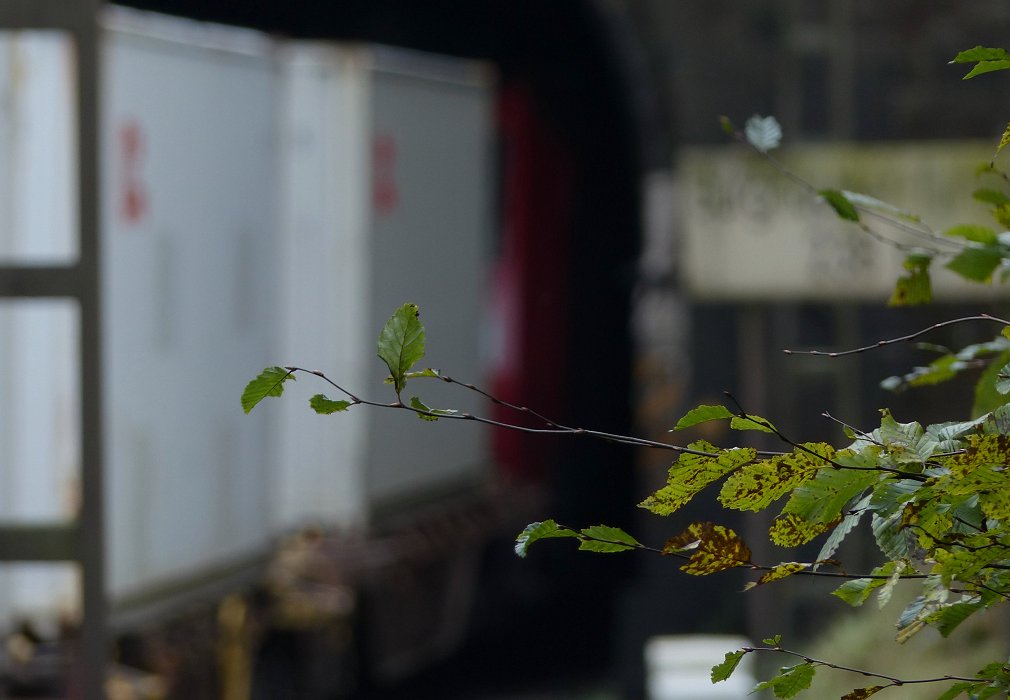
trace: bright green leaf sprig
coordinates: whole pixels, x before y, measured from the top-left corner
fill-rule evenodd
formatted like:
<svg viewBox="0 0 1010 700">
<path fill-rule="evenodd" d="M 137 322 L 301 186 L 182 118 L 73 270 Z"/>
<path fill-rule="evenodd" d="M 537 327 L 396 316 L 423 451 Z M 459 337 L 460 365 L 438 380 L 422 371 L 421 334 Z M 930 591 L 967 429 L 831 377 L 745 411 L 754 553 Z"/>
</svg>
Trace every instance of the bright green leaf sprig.
<svg viewBox="0 0 1010 700">
<path fill-rule="evenodd" d="M 1010 69 L 1010 54 L 1005 49 L 976 46 L 970 49 L 959 52 L 949 63 L 954 64 L 970 64 L 974 62 L 975 66 L 962 78 L 966 80 L 985 73 L 1001 70 Z"/>
<path fill-rule="evenodd" d="M 450 382 L 454 381 L 432 368 L 414 370 L 414 366 L 424 357 L 426 337 L 424 328 L 419 319 L 419 310 L 416 304 L 406 303 L 397 309 L 382 327 L 377 344 L 377 355 L 385 364 L 390 373 L 385 382 L 394 386 L 396 401 L 389 405 L 363 400 L 336 384 L 321 372 L 294 367 L 268 367 L 247 384 L 240 399 L 243 409 L 247 414 L 265 398 L 282 396 L 284 382 L 294 379 L 297 372 L 308 372 L 326 381 L 344 395 L 346 399 L 331 399 L 322 393 L 310 397 L 309 406 L 316 414 L 327 415 L 346 411 L 356 404 L 412 409 L 422 420 L 435 421 L 442 417 L 460 417 L 457 410 L 431 408 L 418 396 L 412 396 L 407 404 L 402 403 L 401 394 L 411 379 L 432 378 Z"/>
<path fill-rule="evenodd" d="M 529 547 L 538 540 L 553 538 L 574 538 L 580 541 L 579 549 L 600 553 L 613 553 L 643 548 L 644 546 L 629 534 L 619 528 L 602 525 L 593 526 L 578 530 L 557 524 L 553 519 L 529 524 L 516 538 L 515 553 L 521 557 L 526 557 Z"/>
</svg>

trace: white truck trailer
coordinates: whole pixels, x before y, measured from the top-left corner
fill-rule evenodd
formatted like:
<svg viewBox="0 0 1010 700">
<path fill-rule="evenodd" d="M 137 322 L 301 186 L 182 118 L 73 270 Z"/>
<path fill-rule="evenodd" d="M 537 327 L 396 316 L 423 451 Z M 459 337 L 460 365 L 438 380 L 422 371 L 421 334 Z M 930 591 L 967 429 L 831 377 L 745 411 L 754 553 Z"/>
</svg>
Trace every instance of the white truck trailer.
<svg viewBox="0 0 1010 700">
<path fill-rule="evenodd" d="M 101 47 L 101 308 L 106 582 L 112 628 L 120 629 L 175 612 L 198 596 L 215 596 L 257 579 L 281 535 L 308 524 L 366 536 L 389 515 L 487 485 L 492 474 L 486 436 L 479 428 L 428 430 L 413 415 L 377 416 L 364 410 L 331 417 L 314 416 L 302 400 L 287 397 L 243 416 L 238 400 L 242 387 L 266 365 L 289 363 L 323 370 L 363 391 L 381 391 L 382 365 L 374 356 L 374 339 L 386 316 L 405 300 L 417 302 L 436 345 L 429 360 L 473 382 L 482 379 L 481 325 L 491 228 L 491 80 L 479 64 L 383 48 L 279 41 L 254 32 L 116 9 L 105 14 Z M 79 309 L 71 300 L 21 297 L 0 301 L 0 516 L 8 526 L 44 526 L 72 521 L 78 515 L 80 376 L 90 370 L 78 357 Z M 72 40 L 56 31 L 0 31 L 0 260 L 17 265 L 72 263 L 77 258 L 74 83 Z M 48 563 L 0 565 L 0 627 L 78 617 L 77 570 Z"/>
</svg>

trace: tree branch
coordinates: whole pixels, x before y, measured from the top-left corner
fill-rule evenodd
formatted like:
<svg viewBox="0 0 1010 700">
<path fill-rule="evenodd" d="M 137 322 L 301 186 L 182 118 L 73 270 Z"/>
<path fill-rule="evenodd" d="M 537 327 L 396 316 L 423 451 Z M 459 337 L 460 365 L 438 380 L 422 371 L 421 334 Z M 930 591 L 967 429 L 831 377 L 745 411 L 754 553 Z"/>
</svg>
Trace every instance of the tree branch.
<svg viewBox="0 0 1010 700">
<path fill-rule="evenodd" d="M 777 646 L 771 647 L 745 647 L 741 649 L 746 653 L 759 652 L 769 652 L 788 655 L 798 658 L 811 665 L 821 666 L 855 674 L 870 678 L 876 678 L 888 682 L 888 686 L 884 687 L 954 681 L 977 682 L 981 683 L 991 680 L 986 678 L 947 675 L 920 679 L 903 679 L 863 669 L 841 665 L 812 657 L 805 654 Z"/>
<path fill-rule="evenodd" d="M 944 327 L 956 324 L 975 321 L 990 321 L 1005 326 L 1010 326 L 1010 321 L 1005 320 L 988 314 L 981 314 L 965 317 L 939 322 L 919 331 L 892 339 L 880 340 L 874 344 L 844 351 L 796 350 L 784 349 L 783 353 L 788 355 L 797 354 L 831 357 L 839 357 L 861 353 L 898 343 L 911 341 L 925 334 Z"/>
</svg>

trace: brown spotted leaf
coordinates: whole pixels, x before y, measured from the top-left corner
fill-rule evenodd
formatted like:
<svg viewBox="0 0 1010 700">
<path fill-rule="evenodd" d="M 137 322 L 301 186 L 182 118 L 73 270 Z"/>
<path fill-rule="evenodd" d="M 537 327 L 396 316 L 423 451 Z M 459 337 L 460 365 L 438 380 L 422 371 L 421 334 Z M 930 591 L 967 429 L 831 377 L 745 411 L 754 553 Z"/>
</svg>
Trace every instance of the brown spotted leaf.
<svg viewBox="0 0 1010 700">
<path fill-rule="evenodd" d="M 937 482 L 937 486 L 952 495 L 969 495 L 978 494 L 979 504 L 986 517 L 1003 520 L 1010 517 L 1010 442 L 1010 435 L 1003 434 L 969 435 L 968 445 L 963 452 L 950 458 L 946 463 L 951 473 Z"/>
<path fill-rule="evenodd" d="M 639 506 L 659 515 L 670 515 L 686 504 L 706 487 L 726 474 L 755 459 L 756 451 L 752 448 L 739 448 L 723 450 L 704 441 L 697 441 L 689 445 L 689 449 L 719 455 L 715 457 L 691 454 L 684 454 L 670 469 L 667 485 L 643 501 Z"/>
<path fill-rule="evenodd" d="M 863 688 L 858 688 L 841 697 L 840 700 L 863 700 L 875 694 L 885 687 L 879 685 Z"/>
<path fill-rule="evenodd" d="M 745 465 L 729 476 L 720 491 L 719 500 L 724 507 L 738 510 L 757 511 L 762 510 L 804 482 L 814 477 L 818 470 L 829 465 L 835 449 L 826 443 L 805 443 L 790 453 Z"/>
<path fill-rule="evenodd" d="M 841 521 L 841 514 L 834 520 L 826 523 L 818 522 L 811 522 L 794 513 L 784 513 L 776 517 L 769 531 L 770 540 L 775 544 L 784 547 L 793 547 L 807 543 L 819 535 L 830 530 Z"/>
<path fill-rule="evenodd" d="M 953 456 L 945 463 L 954 476 L 963 476 L 980 467 L 991 466 L 1001 466 L 1010 464 L 1010 435 L 1004 434 L 989 434 L 985 435 L 968 435 L 968 445 L 962 453 Z"/>
<path fill-rule="evenodd" d="M 741 538 L 732 530 L 726 527 L 709 522 L 694 522 L 680 534 L 668 540 L 662 550 L 666 553 L 678 553 L 689 547 L 694 547 L 687 563 L 681 566 L 681 570 L 691 575 L 706 575 L 749 564 L 751 559 L 751 551 Z"/>
</svg>

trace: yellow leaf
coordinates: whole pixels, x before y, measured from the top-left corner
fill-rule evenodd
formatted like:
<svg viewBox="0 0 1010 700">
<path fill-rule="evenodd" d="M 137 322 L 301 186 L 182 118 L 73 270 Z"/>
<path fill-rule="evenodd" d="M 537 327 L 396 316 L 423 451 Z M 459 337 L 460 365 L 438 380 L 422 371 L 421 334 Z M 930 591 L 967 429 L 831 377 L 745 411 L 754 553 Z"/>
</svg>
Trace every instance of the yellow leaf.
<svg viewBox="0 0 1010 700">
<path fill-rule="evenodd" d="M 1009 123 L 1003 133 L 995 154 L 994 155 L 994 161 L 996 156 L 1010 143 L 1010 125 Z"/>
<path fill-rule="evenodd" d="M 782 579 L 811 567 L 812 563 L 792 562 L 785 562 L 777 565 L 761 576 L 755 585 L 760 585 Z"/>
</svg>

